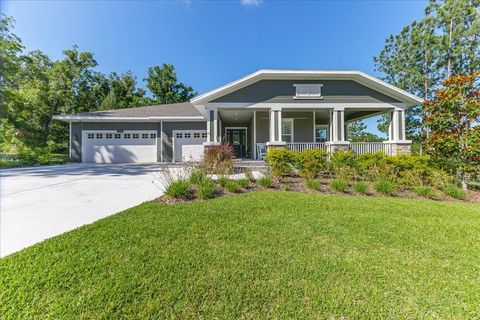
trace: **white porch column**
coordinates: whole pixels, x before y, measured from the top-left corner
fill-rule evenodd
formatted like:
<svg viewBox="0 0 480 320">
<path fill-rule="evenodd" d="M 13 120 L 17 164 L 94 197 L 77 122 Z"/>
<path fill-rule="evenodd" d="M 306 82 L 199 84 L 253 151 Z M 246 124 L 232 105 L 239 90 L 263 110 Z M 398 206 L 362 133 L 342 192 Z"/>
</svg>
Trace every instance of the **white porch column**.
<svg viewBox="0 0 480 320">
<path fill-rule="evenodd" d="M 215 145 L 220 143 L 219 140 L 219 128 L 218 109 L 216 108 L 207 108 L 207 142 L 203 143 L 206 145 Z"/>
<path fill-rule="evenodd" d="M 329 140 L 327 143 L 327 149 L 329 152 L 333 152 L 345 150 L 349 150 L 349 143 L 346 139 L 346 128 L 345 115 L 344 108 L 334 108 L 330 113 L 330 131 Z"/>
<path fill-rule="evenodd" d="M 384 142 L 387 146 L 386 153 L 391 155 L 402 154 L 409 154 L 411 150 L 411 140 L 406 140 L 405 119 L 405 110 L 401 108 L 396 108 L 389 113 L 390 120 L 389 127 L 389 140 Z"/>
<path fill-rule="evenodd" d="M 281 109 L 277 111 L 277 141 L 281 142 L 282 140 L 282 113 Z"/>
<path fill-rule="evenodd" d="M 269 131 L 269 142 L 274 142 L 276 141 L 275 126 L 275 114 L 276 112 L 272 109 L 270 109 L 269 116 L 270 120 Z"/>
<path fill-rule="evenodd" d="M 281 125 L 282 119 L 282 107 L 271 107 L 269 114 L 270 122 L 269 131 L 269 140 L 267 143 L 267 148 L 285 146 L 286 143 L 282 141 L 282 129 Z"/>
</svg>

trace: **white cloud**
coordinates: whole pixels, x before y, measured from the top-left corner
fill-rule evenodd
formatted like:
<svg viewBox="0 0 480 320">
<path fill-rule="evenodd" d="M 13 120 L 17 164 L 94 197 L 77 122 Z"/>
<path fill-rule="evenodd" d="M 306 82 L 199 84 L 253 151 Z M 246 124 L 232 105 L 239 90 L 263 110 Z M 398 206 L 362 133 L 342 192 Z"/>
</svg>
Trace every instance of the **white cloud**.
<svg viewBox="0 0 480 320">
<path fill-rule="evenodd" d="M 260 4 L 264 1 L 262 0 L 242 0 L 240 1 L 243 6 L 251 7 L 256 6 L 260 6 Z"/>
</svg>

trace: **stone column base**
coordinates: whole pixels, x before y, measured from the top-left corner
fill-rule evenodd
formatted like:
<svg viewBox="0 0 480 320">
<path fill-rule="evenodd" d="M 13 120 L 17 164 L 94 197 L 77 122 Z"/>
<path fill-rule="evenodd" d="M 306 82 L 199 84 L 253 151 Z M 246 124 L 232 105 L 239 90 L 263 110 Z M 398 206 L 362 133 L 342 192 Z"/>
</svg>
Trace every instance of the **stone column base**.
<svg viewBox="0 0 480 320">
<path fill-rule="evenodd" d="M 411 154 L 411 147 L 412 141 L 410 140 L 401 140 L 397 141 L 384 141 L 386 153 L 388 155 Z"/>
<path fill-rule="evenodd" d="M 328 141 L 330 142 L 326 142 L 327 152 L 330 153 L 334 153 L 340 151 L 348 151 L 350 148 L 349 144 L 351 143 L 348 141 Z"/>
</svg>

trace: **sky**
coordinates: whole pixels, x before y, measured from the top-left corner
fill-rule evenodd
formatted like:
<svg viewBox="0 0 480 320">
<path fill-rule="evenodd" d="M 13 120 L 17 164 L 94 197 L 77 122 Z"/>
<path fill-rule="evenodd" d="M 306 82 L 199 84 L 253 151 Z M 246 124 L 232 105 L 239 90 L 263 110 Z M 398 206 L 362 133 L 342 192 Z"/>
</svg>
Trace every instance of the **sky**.
<svg viewBox="0 0 480 320">
<path fill-rule="evenodd" d="M 84 1 L 0 1 L 0 11 L 16 20 L 14 32 L 21 38 L 27 51 L 39 49 L 54 59 L 62 59 L 62 50 L 78 45 L 79 50 L 92 52 L 98 64 L 97 70 L 107 73 L 133 71 L 142 86 L 148 67 L 168 63 L 175 65 L 179 80 L 190 85 L 200 93 L 210 90 L 260 69 L 301 69 L 360 70 L 375 76 L 382 77 L 375 69 L 373 57 L 379 54 L 388 36 L 400 32 L 405 25 L 422 18 L 427 1 L 273 1 L 251 0 L 207 1 Z M 367 121 L 369 131 L 377 133 L 375 119 Z"/>
</svg>

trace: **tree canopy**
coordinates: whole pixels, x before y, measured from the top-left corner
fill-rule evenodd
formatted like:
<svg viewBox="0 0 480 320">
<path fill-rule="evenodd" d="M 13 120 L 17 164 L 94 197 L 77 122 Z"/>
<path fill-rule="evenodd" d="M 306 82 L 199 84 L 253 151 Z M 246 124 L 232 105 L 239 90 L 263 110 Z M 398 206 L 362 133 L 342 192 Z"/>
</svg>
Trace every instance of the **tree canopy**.
<svg viewBox="0 0 480 320">
<path fill-rule="evenodd" d="M 136 76 L 130 71 L 122 73 L 112 72 L 107 75 L 96 71 L 97 63 L 92 52 L 83 52 L 76 46 L 63 51 L 63 59 L 53 60 L 44 53 L 38 50 L 25 53 L 21 40 L 12 32 L 14 24 L 13 18 L 3 15 L 0 18 L 0 98 L 0 152 L 19 152 L 25 149 L 41 152 L 65 152 L 68 148 L 68 133 L 67 124 L 52 120 L 52 115 L 136 107 L 146 105 L 182 102 L 189 100 L 196 94 L 192 87 L 178 81 L 174 66 L 169 64 L 149 68 L 146 83 L 147 91 L 138 85 Z"/>
</svg>

